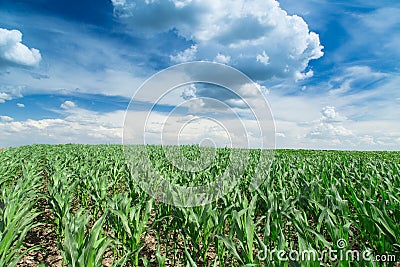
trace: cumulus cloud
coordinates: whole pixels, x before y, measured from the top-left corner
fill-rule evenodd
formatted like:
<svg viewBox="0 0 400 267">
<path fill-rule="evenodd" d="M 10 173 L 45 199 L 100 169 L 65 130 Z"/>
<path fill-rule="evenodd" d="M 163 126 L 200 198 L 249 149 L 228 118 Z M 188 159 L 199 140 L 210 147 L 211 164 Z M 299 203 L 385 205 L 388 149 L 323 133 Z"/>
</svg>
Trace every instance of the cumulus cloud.
<svg viewBox="0 0 400 267">
<path fill-rule="evenodd" d="M 275 120 L 277 133 L 285 133 L 286 138 L 277 138 L 277 147 L 282 148 L 329 149 L 385 150 L 399 150 L 400 125 L 398 121 L 400 114 L 399 105 L 395 98 L 399 96 L 399 78 L 385 78 L 384 81 L 376 82 L 379 77 L 386 77 L 381 73 L 377 73 L 367 68 L 359 66 L 355 68 L 343 69 L 344 73 L 348 73 L 351 69 L 358 77 L 356 81 L 352 74 L 343 78 L 333 76 L 329 83 L 322 83 L 317 86 L 309 86 L 313 90 L 319 90 L 326 87 L 329 91 L 330 86 L 337 88 L 342 86 L 341 82 L 348 79 L 353 80 L 350 89 L 351 94 L 343 95 L 338 92 L 332 95 L 328 92 L 316 94 L 311 98 L 309 94 L 293 95 L 288 95 L 280 90 L 272 89 L 268 97 Z M 358 92 L 353 87 L 357 84 L 371 85 L 370 87 Z M 367 78 L 369 72 L 370 79 Z"/>
<path fill-rule="evenodd" d="M 214 61 L 220 63 L 226 64 L 230 62 L 231 58 L 229 55 L 225 55 L 220 53 L 218 53 L 215 58 Z"/>
<path fill-rule="evenodd" d="M 177 30 L 179 34 L 187 39 L 192 41 L 196 44 L 170 57 L 173 63 L 195 60 L 212 60 L 223 63 L 228 63 L 242 70 L 252 78 L 259 80 L 266 80 L 272 77 L 292 77 L 297 80 L 304 79 L 312 76 L 313 72 L 307 68 L 309 61 L 323 56 L 322 47 L 318 34 L 310 31 L 306 22 L 300 17 L 296 15 L 289 15 L 281 8 L 277 0 L 233 1 L 194 0 L 190 1 L 154 1 L 112 0 L 114 7 L 114 15 L 118 17 L 125 23 L 136 30 L 145 29 L 149 32 L 157 33 L 173 29 Z"/>
<path fill-rule="evenodd" d="M 347 129 L 340 123 L 347 119 L 341 116 L 337 111 L 336 113 L 335 107 L 331 106 L 327 106 L 322 109 L 321 113 L 321 117 L 309 134 L 308 137 L 315 138 L 321 138 L 329 140 L 330 139 L 336 139 L 342 137 L 346 137 L 354 135 L 352 131 Z"/>
<path fill-rule="evenodd" d="M 22 103 L 17 103 L 17 106 L 21 108 L 24 108 L 26 106 Z"/>
<path fill-rule="evenodd" d="M 396 122 L 386 121 L 387 122 L 368 120 L 370 121 L 354 121 L 346 117 L 339 114 L 334 106 L 326 106 L 321 111 L 321 118 L 308 124 L 301 125 L 307 133 L 299 138 L 306 144 L 305 148 L 331 149 L 372 150 L 393 149 L 398 150 L 398 144 L 395 139 L 400 137 L 400 130 Z M 372 124 L 375 128 L 371 129 Z"/>
<path fill-rule="evenodd" d="M 266 95 L 270 92 L 266 87 L 256 83 L 246 83 L 231 89 L 211 84 L 201 83 L 197 83 L 184 86 L 179 90 L 182 90 L 180 97 L 186 100 L 192 100 L 191 102 L 187 102 L 184 106 L 188 107 L 190 111 L 199 110 L 214 112 L 218 111 L 222 114 L 226 112 L 231 113 L 230 109 L 241 109 L 241 111 L 235 110 L 244 116 L 244 112 L 248 115 L 252 113 L 252 108 L 263 106 L 265 99 L 262 97 Z"/>
<path fill-rule="evenodd" d="M 338 122 L 343 121 L 347 119 L 346 117 L 342 116 L 336 111 L 334 106 L 327 106 L 323 108 L 321 112 L 323 118 L 319 119 L 323 122 Z"/>
<path fill-rule="evenodd" d="M 335 107 L 331 106 L 327 106 L 323 108 L 321 114 L 322 112 L 322 119 L 324 120 L 331 119 L 335 119 L 336 115 Z"/>
<path fill-rule="evenodd" d="M 191 61 L 195 59 L 196 57 L 197 49 L 197 45 L 192 45 L 191 47 L 185 50 L 180 52 L 176 55 L 172 56 L 170 56 L 171 61 L 177 63 L 181 63 Z"/>
<path fill-rule="evenodd" d="M 0 65 L 11 66 L 17 66 L 34 67 L 38 65 L 41 60 L 41 56 L 40 51 L 34 48 L 29 48 L 22 43 L 22 33 L 18 30 L 8 30 L 0 27 Z"/>
<path fill-rule="evenodd" d="M 337 140 L 337 138 L 341 137 L 345 137 L 354 135 L 352 131 L 347 129 L 342 125 L 336 125 L 329 123 L 321 123 L 317 125 L 317 127 L 310 132 L 309 137 L 316 138 L 321 138 L 327 140 Z M 331 138 L 333 139 L 328 139 Z"/>
<path fill-rule="evenodd" d="M 3 92 L 1 93 L 0 94 L 0 103 L 6 103 L 4 102 L 8 100 L 12 100 L 12 99 L 11 95 Z"/>
<path fill-rule="evenodd" d="M 21 90 L 25 87 L 23 86 L 15 86 L 17 87 L 11 86 L 1 86 L 0 89 L 0 104 L 5 103 L 5 102 L 13 99 L 22 97 Z"/>
<path fill-rule="evenodd" d="M 256 58 L 257 61 L 262 63 L 266 65 L 270 64 L 269 63 L 269 56 L 265 53 L 267 52 L 263 51 L 262 54 L 258 54 Z"/>
<path fill-rule="evenodd" d="M 181 95 L 181 97 L 185 100 L 189 100 L 195 97 L 196 97 L 196 86 L 193 84 L 188 85 L 190 86 L 185 86 Z"/>
<path fill-rule="evenodd" d="M 69 110 L 67 109 L 72 109 L 76 107 L 76 104 L 74 102 L 70 101 L 66 101 L 59 106 L 63 109 Z"/>
</svg>

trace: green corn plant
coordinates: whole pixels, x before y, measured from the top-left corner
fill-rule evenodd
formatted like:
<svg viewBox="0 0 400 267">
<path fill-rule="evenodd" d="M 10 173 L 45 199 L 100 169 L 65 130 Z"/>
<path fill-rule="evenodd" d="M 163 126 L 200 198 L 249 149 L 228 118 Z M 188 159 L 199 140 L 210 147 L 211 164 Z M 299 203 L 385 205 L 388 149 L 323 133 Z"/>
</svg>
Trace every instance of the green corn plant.
<svg viewBox="0 0 400 267">
<path fill-rule="evenodd" d="M 223 237 L 228 223 L 228 218 L 233 208 L 233 204 L 223 208 L 212 213 L 212 217 L 214 222 L 215 228 L 214 226 L 213 233 L 214 247 L 216 252 L 216 256 L 213 263 L 212 262 L 213 266 L 218 266 L 216 265 L 225 266 L 228 260 L 228 255 L 226 247 L 223 242 L 223 238 L 218 238 L 218 236 Z"/>
<path fill-rule="evenodd" d="M 211 204 L 185 209 L 162 203 L 168 196 L 183 204 L 189 204 L 196 199 L 182 195 L 175 191 L 157 198 L 151 212 L 146 212 L 149 197 L 140 184 L 154 178 L 148 176 L 157 172 L 171 184 L 183 186 L 196 186 L 208 184 L 228 171 L 232 149 L 219 148 L 214 152 L 198 146 L 168 147 L 173 160 L 188 159 L 181 170 L 167 159 L 164 147 L 158 146 L 132 146 L 134 152 L 128 161 L 123 154 L 124 147 L 117 145 L 36 145 L 0 150 L 0 190 L 13 190 L 13 199 L 19 199 L 24 206 L 37 201 L 37 195 L 46 197 L 54 215 L 53 222 L 57 229 L 59 243 L 64 245 L 66 224 L 70 224 L 75 210 L 81 208 L 83 213 L 91 214 L 93 219 L 106 216 L 103 227 L 114 239 L 109 249 L 114 251 L 114 265 L 137 265 L 157 264 L 161 266 L 172 265 L 230 266 L 260 264 L 266 266 L 317 266 L 315 262 L 280 262 L 276 256 L 259 262 L 255 256 L 260 249 L 309 250 L 320 251 L 325 248 L 335 248 L 335 242 L 339 239 L 347 240 L 349 248 L 361 250 L 370 249 L 376 254 L 399 254 L 400 182 L 400 152 L 321 151 L 299 150 L 275 150 L 273 162 L 259 161 L 260 150 L 235 150 L 242 158 L 233 169 L 239 169 L 244 166 L 240 181 L 229 189 L 228 193 Z M 0 224 L 9 226 L 22 207 L 13 211 L 8 191 L 1 200 L 3 215 L 7 209 L 7 219 L 1 219 Z M 152 260 L 141 257 L 144 235 L 155 233 L 157 242 Z M 378 263 L 358 262 L 325 262 L 321 265 L 348 266 L 377 266 Z M 207 168 L 198 172 L 183 170 L 194 166 L 190 163 L 200 159 L 211 163 Z M 13 260 L 21 255 L 24 250 L 23 241 L 13 242 L 7 256 L 14 252 Z M 24 233 L 20 232 L 9 240 L 23 240 Z M 255 179 L 263 182 L 255 191 L 252 186 Z M 140 169 L 148 160 L 152 161 L 149 169 Z M 87 236 L 91 229 L 87 225 L 82 236 Z M 69 238 L 72 243 L 73 229 L 69 228 Z M 28 218 L 37 211 L 33 211 L 22 217 Z M 29 230 L 35 219 L 24 227 Z M 270 168 L 258 168 L 267 164 Z M 23 244 L 16 250 L 16 244 Z M 19 229 L 16 223 L 12 228 Z M 256 204 L 250 204 L 255 198 Z"/>
<path fill-rule="evenodd" d="M 106 176 L 102 175 L 98 172 L 93 172 L 93 173 L 89 175 L 90 179 L 90 192 L 89 194 L 92 200 L 93 200 L 93 204 L 92 213 L 96 215 L 98 214 L 102 214 L 106 208 L 108 200 L 108 193 L 109 189 L 113 186 L 114 182 L 109 180 Z"/>
<path fill-rule="evenodd" d="M 198 226 L 198 235 L 200 238 L 200 242 L 202 246 L 199 252 L 199 255 L 202 260 L 203 264 L 207 264 L 207 256 L 212 243 L 215 236 L 215 232 L 217 227 L 216 222 L 212 214 L 217 214 L 219 213 L 218 209 L 210 204 L 194 208 L 194 214 L 195 221 L 197 221 L 196 225 Z M 193 240 L 193 238 L 190 239 Z"/>
<path fill-rule="evenodd" d="M 162 255 L 161 252 L 161 242 L 157 242 L 156 259 L 157 263 L 159 267 L 165 267 L 166 265 L 166 256 Z M 159 232 L 156 233 L 157 237 L 157 240 L 161 240 L 159 234 Z"/>
<path fill-rule="evenodd" d="M 67 177 L 61 170 L 55 172 L 51 178 L 48 187 L 48 201 L 51 207 L 55 217 L 54 223 L 56 227 L 60 242 L 64 236 L 64 232 L 65 228 L 64 221 L 71 210 L 71 206 L 74 195 L 73 194 L 76 183 L 71 181 L 71 178 Z"/>
<path fill-rule="evenodd" d="M 143 247 L 142 238 L 146 230 L 151 211 L 152 211 L 153 201 L 152 199 L 143 202 L 133 206 L 131 204 L 131 200 L 125 193 L 120 195 L 116 195 L 109 205 L 110 209 L 110 213 L 108 217 L 110 227 L 115 236 L 127 251 L 129 255 L 132 255 L 132 259 L 131 263 L 135 266 L 139 266 L 139 253 Z"/>
<path fill-rule="evenodd" d="M 241 264 L 252 265 L 256 265 L 258 260 L 254 258 L 255 251 L 254 253 L 256 227 L 259 222 L 255 222 L 255 210 L 257 199 L 257 195 L 254 195 L 249 203 L 247 198 L 248 197 L 244 196 L 240 203 L 240 211 L 233 210 L 232 215 L 232 225 L 229 237 L 223 236 L 216 236 L 222 240 L 227 248 L 230 252 Z M 238 244 L 231 238 L 236 237 Z"/>
<path fill-rule="evenodd" d="M 72 267 L 95 267 L 102 266 L 103 257 L 105 252 L 112 242 L 111 239 L 106 236 L 102 233 L 103 229 L 102 229 L 106 216 L 104 215 L 93 224 L 92 228 L 89 228 L 89 221 L 91 217 L 79 210 L 75 216 L 69 213 L 65 221 L 65 231 L 64 229 L 65 237 L 63 243 L 63 248 L 62 253 L 65 264 Z"/>
<path fill-rule="evenodd" d="M 37 182 L 37 179 L 26 173 L 14 186 L 9 187 L 2 185 L 1 189 L 0 210 L 0 266 L 16 266 L 21 258 L 31 251 L 39 249 L 39 246 L 34 246 L 22 252 L 20 251 L 24 246 L 24 240 L 27 234 L 32 228 L 40 226 L 40 223 L 35 223 L 35 219 L 40 213 L 36 211 L 34 207 L 37 201 L 34 197 L 34 193 L 29 186 L 33 182 Z"/>
<path fill-rule="evenodd" d="M 172 247 L 170 247 L 170 242 L 169 237 L 173 237 L 174 240 L 177 240 L 180 232 L 179 223 L 173 215 L 176 211 L 175 212 L 176 207 L 175 207 L 161 203 L 158 203 L 155 210 L 156 214 L 151 228 L 155 232 L 157 239 L 157 262 L 162 265 L 165 265 L 169 259 L 166 257 L 172 249 L 174 255 L 173 262 L 174 264 L 176 259 L 176 255 L 178 251 L 178 246 L 177 242 L 174 242 Z M 161 255 L 161 245 L 164 245 L 165 251 L 165 255 Z"/>
</svg>

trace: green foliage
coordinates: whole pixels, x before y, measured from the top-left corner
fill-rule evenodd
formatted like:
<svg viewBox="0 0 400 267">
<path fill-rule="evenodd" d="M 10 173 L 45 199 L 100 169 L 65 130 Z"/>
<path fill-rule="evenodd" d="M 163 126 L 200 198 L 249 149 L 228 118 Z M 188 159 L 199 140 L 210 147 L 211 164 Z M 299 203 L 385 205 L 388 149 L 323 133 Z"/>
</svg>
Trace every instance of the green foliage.
<svg viewBox="0 0 400 267">
<path fill-rule="evenodd" d="M 19 170 L 21 175 L 15 183 L 6 176 L 1 176 L 0 181 L 0 192 L 1 196 L 0 201 L 0 266 L 16 266 L 21 258 L 28 253 L 39 248 L 37 246 L 31 247 L 22 251 L 24 247 L 24 241 L 27 234 L 31 229 L 40 225 L 33 220 L 40 214 L 34 209 L 35 204 L 38 200 L 35 191 L 39 189 L 41 185 L 38 174 L 38 166 L 34 163 L 27 164 L 19 168 L 16 163 L 8 166 L 12 170 Z"/>
<path fill-rule="evenodd" d="M 111 242 L 111 241 L 108 237 L 103 235 L 102 231 L 102 227 L 104 223 L 105 216 L 102 217 L 94 223 L 92 228 L 88 230 L 90 216 L 86 214 L 82 214 L 80 210 L 75 216 L 67 216 L 65 224 L 65 235 L 63 247 L 63 257 L 67 265 L 73 267 L 95 267 L 102 266 L 103 256 Z"/>
<path fill-rule="evenodd" d="M 261 150 L 244 151 L 221 148 L 214 150 L 197 146 L 169 147 L 167 153 L 159 146 L 147 146 L 137 150 L 145 152 L 128 159 L 136 163 L 130 170 L 126 163 L 122 146 L 101 145 L 97 146 L 77 145 L 42 145 L 7 149 L 0 153 L 0 266 L 15 266 L 24 255 L 37 246 L 26 250 L 24 243 L 27 233 L 37 225 L 37 197 L 46 199 L 51 209 L 52 221 L 56 228 L 59 247 L 62 253 L 64 265 L 73 266 L 101 266 L 106 254 L 115 266 L 341 266 L 378 266 L 377 263 L 359 261 L 322 259 L 322 263 L 305 260 L 281 262 L 276 254 L 266 253 L 265 258 L 259 257 L 260 251 L 287 250 L 320 252 L 328 248 L 338 249 L 337 240 L 344 240 L 348 246 L 342 249 L 370 250 L 375 254 L 396 254 L 399 261 L 400 242 L 400 152 L 365 152 L 286 150 L 276 150 L 273 162 L 260 162 Z M 239 164 L 244 166 L 240 181 L 226 195 L 214 202 L 203 206 L 188 208 L 176 207 L 151 198 L 140 188 L 140 181 L 152 177 L 137 177 L 141 174 L 134 168 L 150 159 L 153 168 L 171 183 L 184 186 L 198 186 L 214 181 L 230 168 L 232 151 L 244 156 Z M 202 170 L 182 170 L 168 160 L 177 161 L 183 157 L 185 166 L 198 162 L 209 162 L 208 167 Z M 254 179 L 263 181 L 256 190 L 251 186 Z M 260 171 L 257 166 L 271 166 Z"/>
<path fill-rule="evenodd" d="M 110 206 L 109 225 L 112 232 L 115 237 L 122 246 L 123 251 L 122 255 L 129 255 L 133 257 L 131 263 L 135 266 L 139 266 L 139 253 L 143 246 L 142 237 L 145 232 L 152 208 L 153 204 L 153 199 L 148 200 L 144 199 L 142 202 L 132 206 L 132 199 L 125 194 L 121 195 L 116 195 L 109 204 Z"/>
</svg>

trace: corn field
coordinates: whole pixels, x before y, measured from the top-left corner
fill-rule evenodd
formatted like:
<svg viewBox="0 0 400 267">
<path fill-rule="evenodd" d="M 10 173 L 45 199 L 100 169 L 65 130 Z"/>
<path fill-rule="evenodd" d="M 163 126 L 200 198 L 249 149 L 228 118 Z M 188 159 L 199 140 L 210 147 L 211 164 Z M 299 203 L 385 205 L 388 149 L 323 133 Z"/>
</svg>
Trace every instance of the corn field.
<svg viewBox="0 0 400 267">
<path fill-rule="evenodd" d="M 187 208 L 170 205 L 153 198 L 139 187 L 135 173 L 126 163 L 122 145 L 36 145 L 0 150 L 0 266 L 239 266 L 395 266 L 400 259 L 400 152 L 362 152 L 291 150 L 277 150 L 270 168 L 258 174 L 255 167 L 263 162 L 257 162 L 257 150 L 251 151 L 249 161 L 241 180 L 230 192 L 214 202 L 201 206 Z M 153 166 L 172 182 L 183 185 L 208 183 L 224 171 L 230 150 L 226 148 L 218 149 L 215 162 L 205 171 L 197 175 L 182 171 L 168 163 L 159 146 L 148 146 Z M 318 259 L 290 259 L 283 261 L 277 253 L 267 253 L 273 251 L 312 251 L 318 254 L 327 249 L 338 251 L 344 250 L 369 251 L 374 255 L 396 255 L 388 262 L 322 257 Z M 188 158 L 197 157 L 198 152 L 193 145 L 180 148 Z M 255 175 L 262 177 L 262 184 L 256 189 L 252 188 L 249 182 Z M 346 246 L 338 246 L 340 240 Z M 137 158 L 138 165 L 143 159 Z"/>
</svg>

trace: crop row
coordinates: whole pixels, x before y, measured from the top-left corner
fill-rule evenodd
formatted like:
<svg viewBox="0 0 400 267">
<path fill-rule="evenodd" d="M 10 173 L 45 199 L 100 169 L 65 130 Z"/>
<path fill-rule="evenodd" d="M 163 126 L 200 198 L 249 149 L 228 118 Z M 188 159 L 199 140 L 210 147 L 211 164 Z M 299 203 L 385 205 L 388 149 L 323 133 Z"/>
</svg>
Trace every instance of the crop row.
<svg viewBox="0 0 400 267">
<path fill-rule="evenodd" d="M 229 169 L 231 149 L 221 148 L 216 151 L 215 158 L 207 168 L 197 172 L 182 170 L 169 162 L 161 146 L 148 146 L 146 155 L 133 155 L 130 159 L 134 164 L 126 164 L 122 146 L 114 145 L 87 146 L 83 145 L 37 145 L 6 149 L 0 153 L 0 266 L 15 266 L 27 255 L 33 255 L 47 249 L 42 245 L 27 247 L 26 237 L 33 228 L 51 226 L 57 237 L 56 242 L 62 257 L 62 264 L 68 266 L 264 266 L 288 266 L 295 262 L 303 266 L 378 266 L 382 263 L 360 259 L 356 261 L 348 259 L 289 260 L 283 263 L 277 254 L 263 252 L 278 250 L 287 251 L 313 251 L 319 253 L 327 249 L 342 250 L 372 251 L 373 255 L 394 254 L 399 260 L 400 241 L 400 152 L 366 152 L 283 150 L 275 151 L 273 159 L 260 160 L 260 150 L 249 151 L 245 160 L 239 164 L 246 164 L 239 180 L 227 194 L 208 204 L 192 207 L 181 207 L 168 204 L 150 196 L 139 186 L 139 182 L 148 178 L 134 167 L 151 163 L 153 170 L 170 182 L 182 186 L 196 186 L 212 182 Z M 201 158 L 199 147 L 186 146 L 175 150 L 191 161 Z M 259 187 L 253 189 L 252 182 L 256 179 L 262 182 Z M 339 239 L 345 243 L 346 247 L 338 247 Z M 393 259 L 388 265 L 395 265 Z M 44 212 L 43 205 L 49 208 Z"/>
</svg>

